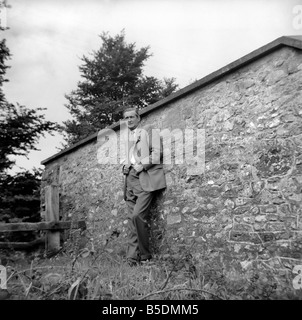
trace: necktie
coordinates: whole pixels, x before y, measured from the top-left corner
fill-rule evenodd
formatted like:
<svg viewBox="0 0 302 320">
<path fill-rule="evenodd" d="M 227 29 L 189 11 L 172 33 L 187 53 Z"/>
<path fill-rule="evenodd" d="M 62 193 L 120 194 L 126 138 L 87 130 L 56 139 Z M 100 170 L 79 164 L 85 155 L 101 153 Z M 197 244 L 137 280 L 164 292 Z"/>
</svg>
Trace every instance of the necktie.
<svg viewBox="0 0 302 320">
<path fill-rule="evenodd" d="M 129 150 L 128 154 L 129 156 L 129 164 L 134 164 L 135 160 L 133 162 L 134 157 L 133 155 L 135 143 L 135 135 L 134 131 L 130 131 L 129 134 L 129 142 L 128 146 Z"/>
</svg>

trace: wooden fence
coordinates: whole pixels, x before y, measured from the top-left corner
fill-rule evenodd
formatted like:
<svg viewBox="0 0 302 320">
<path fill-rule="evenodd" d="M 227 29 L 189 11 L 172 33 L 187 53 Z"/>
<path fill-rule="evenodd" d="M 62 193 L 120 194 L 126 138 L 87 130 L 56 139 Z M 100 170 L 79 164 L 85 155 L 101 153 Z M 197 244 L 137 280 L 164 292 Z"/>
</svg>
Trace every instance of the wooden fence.
<svg viewBox="0 0 302 320">
<path fill-rule="evenodd" d="M 86 225 L 84 220 L 74 221 L 60 221 L 59 208 L 59 196 L 58 187 L 54 185 L 46 186 L 45 195 L 45 222 L 31 223 L 6 223 L 0 224 L 0 233 L 13 232 L 21 232 L 46 230 L 46 236 L 35 240 L 31 242 L 0 242 L 0 248 L 24 249 L 28 249 L 45 242 L 46 252 L 57 252 L 60 248 L 60 232 L 67 229 L 86 229 Z"/>
</svg>

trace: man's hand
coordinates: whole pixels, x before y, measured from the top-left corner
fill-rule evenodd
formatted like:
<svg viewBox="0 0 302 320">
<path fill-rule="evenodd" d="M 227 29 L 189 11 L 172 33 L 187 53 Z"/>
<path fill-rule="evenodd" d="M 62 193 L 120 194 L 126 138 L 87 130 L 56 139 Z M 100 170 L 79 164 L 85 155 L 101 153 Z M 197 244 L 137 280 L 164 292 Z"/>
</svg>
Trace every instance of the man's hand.
<svg viewBox="0 0 302 320">
<path fill-rule="evenodd" d="M 124 175 L 128 175 L 130 170 L 129 166 L 125 165 L 123 167 L 123 173 Z"/>
<path fill-rule="evenodd" d="M 143 171 L 144 168 L 142 164 L 134 164 L 133 167 L 137 173 L 141 173 L 139 172 Z"/>
</svg>

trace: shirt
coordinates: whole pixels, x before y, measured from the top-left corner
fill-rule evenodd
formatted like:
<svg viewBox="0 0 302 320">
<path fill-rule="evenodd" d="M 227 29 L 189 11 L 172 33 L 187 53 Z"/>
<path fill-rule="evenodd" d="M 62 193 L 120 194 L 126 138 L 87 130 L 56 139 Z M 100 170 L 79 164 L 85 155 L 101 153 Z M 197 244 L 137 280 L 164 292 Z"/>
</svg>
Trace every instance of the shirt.
<svg viewBox="0 0 302 320">
<path fill-rule="evenodd" d="M 134 156 L 134 152 L 133 152 L 134 150 L 136 138 L 137 129 L 135 129 L 130 131 L 130 140 L 133 144 L 129 150 L 129 153 L 130 163 L 134 165 L 135 163 L 136 165 L 136 161 Z"/>
</svg>

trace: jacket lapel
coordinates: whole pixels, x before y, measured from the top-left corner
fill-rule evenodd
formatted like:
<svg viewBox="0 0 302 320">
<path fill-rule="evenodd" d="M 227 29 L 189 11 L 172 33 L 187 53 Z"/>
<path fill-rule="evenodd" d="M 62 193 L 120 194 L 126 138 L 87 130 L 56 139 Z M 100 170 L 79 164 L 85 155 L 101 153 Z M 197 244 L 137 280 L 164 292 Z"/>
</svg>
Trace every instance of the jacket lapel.
<svg viewBox="0 0 302 320">
<path fill-rule="evenodd" d="M 139 164 L 141 155 L 141 150 L 136 148 L 138 148 L 138 142 L 140 142 L 141 138 L 141 128 L 138 127 L 136 130 L 136 136 L 134 146 L 135 153 L 134 151 L 134 157 L 137 163 L 138 162 Z"/>
<path fill-rule="evenodd" d="M 141 128 L 137 128 L 136 135 L 135 144 L 140 141 L 141 137 Z"/>
</svg>

